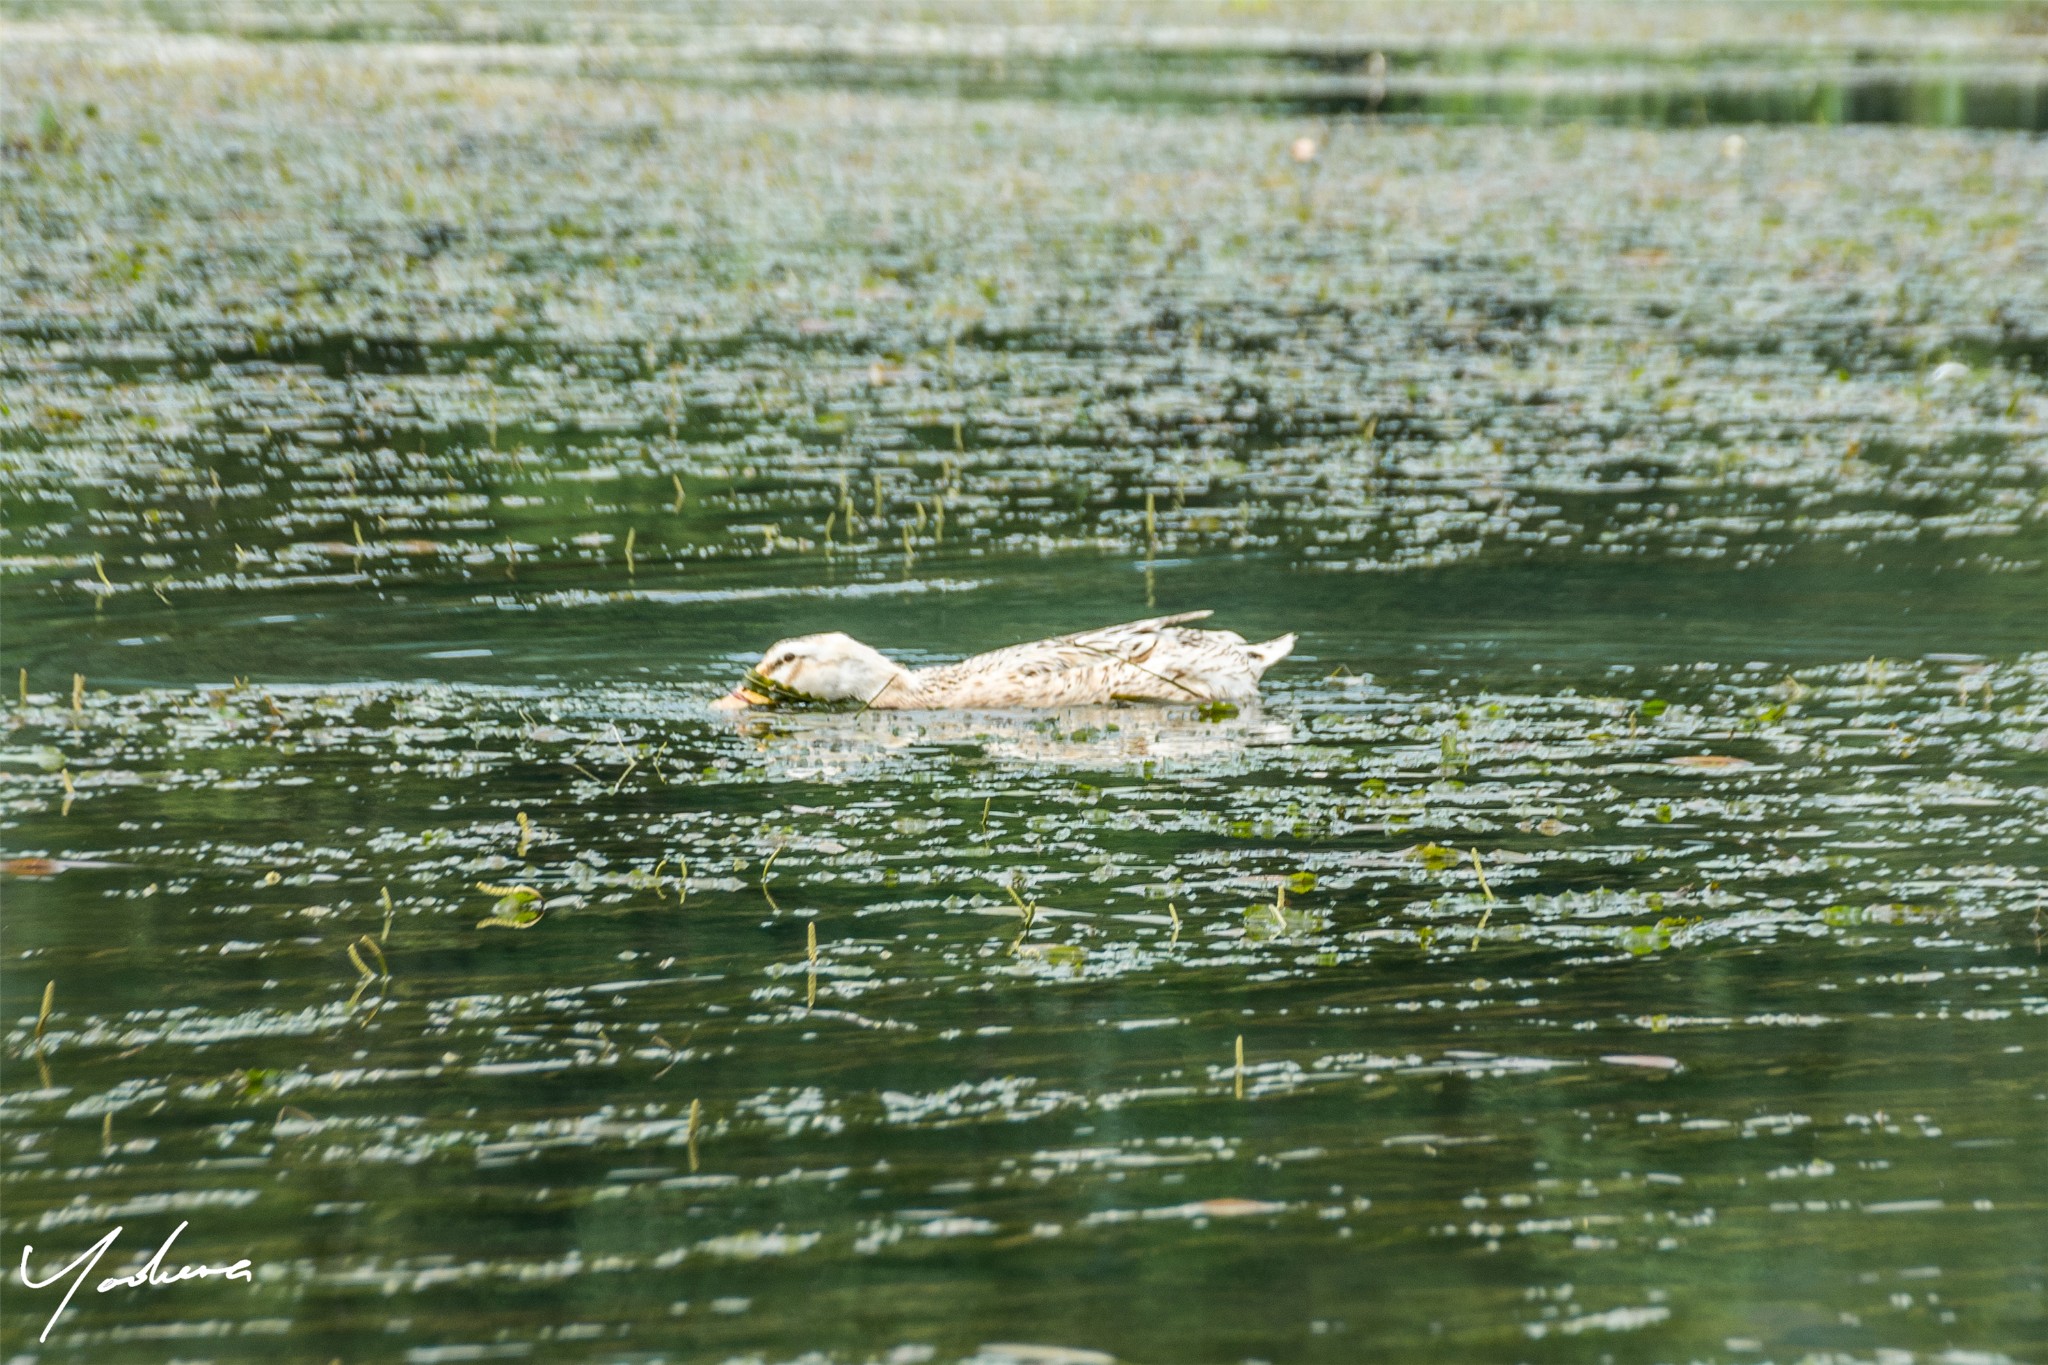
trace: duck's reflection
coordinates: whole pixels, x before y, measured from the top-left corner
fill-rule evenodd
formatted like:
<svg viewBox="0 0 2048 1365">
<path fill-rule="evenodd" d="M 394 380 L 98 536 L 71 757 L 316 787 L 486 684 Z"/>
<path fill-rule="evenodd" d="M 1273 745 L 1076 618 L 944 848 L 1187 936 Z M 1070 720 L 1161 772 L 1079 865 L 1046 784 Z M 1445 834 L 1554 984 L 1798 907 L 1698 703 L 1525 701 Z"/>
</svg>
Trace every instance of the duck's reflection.
<svg viewBox="0 0 2048 1365">
<path fill-rule="evenodd" d="M 750 710 L 728 718 L 738 733 L 754 741 L 789 777 L 824 778 L 921 750 L 944 748 L 1007 763 L 1096 768 L 1166 762 L 1224 762 L 1253 750 L 1293 744 L 1295 737 L 1290 720 L 1252 705 L 1225 717 L 1187 707 L 1091 706 L 1042 711 L 944 711 L 847 713 L 786 708 Z"/>
</svg>

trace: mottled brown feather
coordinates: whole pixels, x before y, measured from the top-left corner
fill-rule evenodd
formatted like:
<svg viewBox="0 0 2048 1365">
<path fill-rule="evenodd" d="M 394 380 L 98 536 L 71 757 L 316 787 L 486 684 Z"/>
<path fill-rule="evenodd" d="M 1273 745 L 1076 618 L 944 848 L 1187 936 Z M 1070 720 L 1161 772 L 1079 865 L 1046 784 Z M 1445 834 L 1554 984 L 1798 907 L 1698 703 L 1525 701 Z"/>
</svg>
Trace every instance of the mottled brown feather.
<svg viewBox="0 0 2048 1365">
<path fill-rule="evenodd" d="M 1212 613 L 1201 611 L 1123 624 L 1004 648 L 948 665 L 909 671 L 871 704 L 879 709 L 1048 707 L 1126 701 L 1190 704 L 1255 700 L 1262 673 L 1292 649 L 1293 635 L 1250 646 L 1236 632 L 1179 628 L 1181 623 L 1205 618 Z"/>
</svg>

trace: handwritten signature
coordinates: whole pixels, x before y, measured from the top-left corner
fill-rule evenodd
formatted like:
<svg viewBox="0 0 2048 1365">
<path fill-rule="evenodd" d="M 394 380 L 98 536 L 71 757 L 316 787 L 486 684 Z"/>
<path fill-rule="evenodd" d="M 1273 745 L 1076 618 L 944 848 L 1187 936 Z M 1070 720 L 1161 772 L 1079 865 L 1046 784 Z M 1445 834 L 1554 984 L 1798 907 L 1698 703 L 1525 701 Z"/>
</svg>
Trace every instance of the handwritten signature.
<svg viewBox="0 0 2048 1365">
<path fill-rule="evenodd" d="M 162 1265 L 170 1249 L 189 1223 L 181 1221 L 147 1261 L 132 1274 L 102 1278 L 96 1286 L 101 1294 L 117 1287 L 161 1287 L 186 1280 L 220 1277 L 230 1280 L 252 1281 L 251 1261 L 245 1258 L 226 1266 L 187 1265 L 168 1270 Z M 44 1342 L 79 1288 L 124 1230 L 118 1225 L 70 1263 L 39 1281 L 30 1276 L 28 1263 L 34 1247 L 24 1244 L 19 1271 L 22 1283 L 33 1290 L 48 1287 L 74 1272 L 78 1272 L 37 1340 Z"/>
</svg>

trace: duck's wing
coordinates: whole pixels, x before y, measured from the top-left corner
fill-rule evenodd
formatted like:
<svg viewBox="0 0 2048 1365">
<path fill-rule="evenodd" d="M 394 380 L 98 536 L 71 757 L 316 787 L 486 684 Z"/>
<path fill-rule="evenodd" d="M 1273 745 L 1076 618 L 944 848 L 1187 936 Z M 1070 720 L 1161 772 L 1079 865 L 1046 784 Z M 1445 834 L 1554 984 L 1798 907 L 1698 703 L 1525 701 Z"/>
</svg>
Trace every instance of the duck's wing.
<svg viewBox="0 0 2048 1365">
<path fill-rule="evenodd" d="M 1241 700 L 1256 696 L 1263 672 L 1291 652 L 1298 637 L 1291 633 L 1254 645 L 1234 631 L 1180 628 L 1177 623 L 1205 618 L 1213 613 L 1203 611 L 1147 620 L 1066 637 L 1059 642 L 1117 664 L 1123 691 L 1134 699 L 1169 701 Z"/>
<path fill-rule="evenodd" d="M 1255 669 L 1242 637 L 1233 632 L 1177 628 L 1183 623 L 1208 618 L 1210 611 L 1197 611 L 1121 624 L 1023 644 L 975 656 L 927 675 L 931 684 L 968 696 L 995 695 L 1043 696 L 1051 702 L 1129 700 L 1197 703 L 1255 695 L 1264 660 Z"/>
<path fill-rule="evenodd" d="M 1172 631 L 1172 627 L 1213 616 L 1213 610 L 1199 610 L 1093 629 L 1042 642 L 1046 644 L 1069 644 L 1113 653 L 1120 657 L 1137 658 L 1157 647 L 1164 634 L 1192 635 L 1198 632 Z M 1205 634 L 1240 638 L 1229 632 L 1199 632 Z"/>
</svg>

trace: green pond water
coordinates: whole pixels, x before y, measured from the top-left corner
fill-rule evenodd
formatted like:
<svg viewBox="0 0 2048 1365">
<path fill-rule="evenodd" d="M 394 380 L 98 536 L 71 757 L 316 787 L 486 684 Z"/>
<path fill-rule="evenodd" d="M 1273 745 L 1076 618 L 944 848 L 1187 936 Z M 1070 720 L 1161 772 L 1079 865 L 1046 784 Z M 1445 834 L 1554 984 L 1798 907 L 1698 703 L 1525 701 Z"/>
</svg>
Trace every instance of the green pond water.
<svg viewBox="0 0 2048 1365">
<path fill-rule="evenodd" d="M 682 80 L 517 50 L 18 31 L 0 47 L 0 725 L 2 1343 L 7 1362 L 674 1362 L 2033 1361 L 2048 1359 L 2048 435 L 2048 159 L 2026 116 L 1969 127 L 1385 120 L 1232 102 L 973 97 L 905 82 Z M 914 663 L 1194 607 L 1248 636 L 1302 633 L 1255 709 L 724 715 L 707 707 L 778 636 L 838 628 Z M 183 1221 L 171 1264 L 252 1261 L 253 1280 L 97 1291 L 26 1288 L 122 1225 L 98 1274 L 128 1273 Z"/>
</svg>

